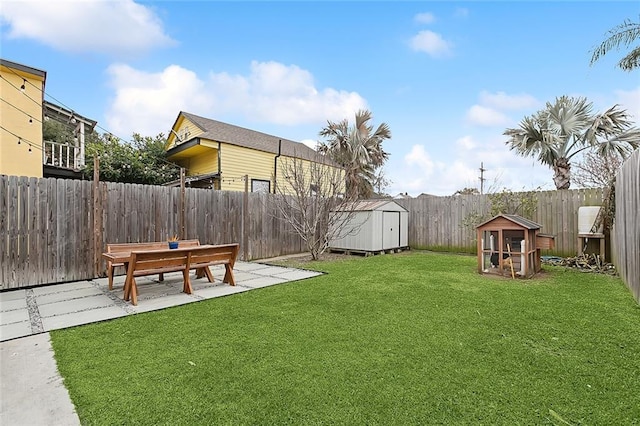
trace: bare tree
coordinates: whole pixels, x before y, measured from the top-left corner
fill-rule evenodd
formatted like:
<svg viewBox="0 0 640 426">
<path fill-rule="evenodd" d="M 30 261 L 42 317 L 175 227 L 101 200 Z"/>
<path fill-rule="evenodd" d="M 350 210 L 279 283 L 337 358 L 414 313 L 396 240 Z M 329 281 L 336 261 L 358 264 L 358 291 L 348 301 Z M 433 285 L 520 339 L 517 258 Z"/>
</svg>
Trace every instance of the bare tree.
<svg viewBox="0 0 640 426">
<path fill-rule="evenodd" d="M 355 201 L 358 193 L 353 193 L 351 197 L 345 194 L 345 181 L 344 170 L 331 163 L 321 156 L 322 160 L 315 162 L 290 157 L 281 162 L 279 171 L 281 179 L 276 186 L 276 196 L 272 198 L 281 219 L 289 223 L 297 234 L 302 238 L 313 259 L 317 260 L 328 248 L 331 241 L 359 231 L 358 227 L 348 226 L 354 215 Z M 340 208 L 340 215 L 331 213 Z"/>
<path fill-rule="evenodd" d="M 590 187 L 605 188 L 609 187 L 614 180 L 617 172 L 624 162 L 624 157 L 615 153 L 604 156 L 598 155 L 593 152 L 586 152 L 583 157 L 582 161 L 576 163 L 574 167 L 573 178 L 577 184 L 583 187 Z"/>
</svg>

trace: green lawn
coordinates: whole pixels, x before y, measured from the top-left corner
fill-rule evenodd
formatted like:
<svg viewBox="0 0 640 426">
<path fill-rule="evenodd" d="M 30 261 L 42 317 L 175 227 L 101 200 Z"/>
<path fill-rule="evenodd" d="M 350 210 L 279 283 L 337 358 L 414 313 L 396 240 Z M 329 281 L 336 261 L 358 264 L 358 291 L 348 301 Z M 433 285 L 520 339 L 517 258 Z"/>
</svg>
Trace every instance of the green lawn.
<svg viewBox="0 0 640 426">
<path fill-rule="evenodd" d="M 51 333 L 58 365 L 83 424 L 233 424 L 272 425 L 289 424 L 510 424 L 561 424 L 616 425 L 640 424 L 640 310 L 619 278 L 547 267 L 543 278 L 524 281 L 478 276 L 475 257 L 416 252 L 312 264 L 329 274 L 311 279 Z"/>
</svg>

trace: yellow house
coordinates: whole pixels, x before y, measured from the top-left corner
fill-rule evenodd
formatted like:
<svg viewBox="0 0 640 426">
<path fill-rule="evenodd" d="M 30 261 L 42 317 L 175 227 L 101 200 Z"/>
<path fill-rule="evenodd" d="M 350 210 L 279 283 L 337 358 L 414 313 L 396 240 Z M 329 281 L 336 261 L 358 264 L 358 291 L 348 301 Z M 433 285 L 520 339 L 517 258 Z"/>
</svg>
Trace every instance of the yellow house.
<svg viewBox="0 0 640 426">
<path fill-rule="evenodd" d="M 286 193 L 288 184 L 287 171 L 295 161 L 308 172 L 313 169 L 325 168 L 333 172 L 342 173 L 341 169 L 334 165 L 330 165 L 326 158 L 304 144 L 184 112 L 180 112 L 167 138 L 167 154 L 169 160 L 185 168 L 188 186 L 224 190 L 245 191 L 245 176 L 247 176 L 248 190 L 254 192 Z M 320 166 L 315 168 L 310 165 Z"/>
<path fill-rule="evenodd" d="M 46 72 L 38 69 L 0 58 L 0 97 L 2 101 L 0 107 L 0 174 L 17 176 L 38 177 L 81 178 L 80 170 L 84 165 L 84 156 L 85 134 L 92 132 L 97 123 L 70 110 L 45 100 L 45 92 Z M 68 128 L 74 139 L 64 142 L 43 140 L 43 124 L 49 119 L 62 123 Z"/>
<path fill-rule="evenodd" d="M 43 132 L 42 123 L 44 118 L 43 109 L 46 75 L 45 71 L 2 59 L 0 59 L 0 97 L 2 101 L 0 107 L 0 174 L 33 177 L 43 177 L 43 165 L 42 161 L 43 143 Z"/>
</svg>

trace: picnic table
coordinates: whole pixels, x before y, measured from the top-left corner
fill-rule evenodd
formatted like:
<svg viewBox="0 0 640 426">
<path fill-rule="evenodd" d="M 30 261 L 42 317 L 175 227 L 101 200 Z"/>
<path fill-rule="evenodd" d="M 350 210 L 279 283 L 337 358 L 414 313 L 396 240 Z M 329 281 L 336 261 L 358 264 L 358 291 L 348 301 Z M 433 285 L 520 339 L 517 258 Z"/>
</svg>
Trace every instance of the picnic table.
<svg viewBox="0 0 640 426">
<path fill-rule="evenodd" d="M 189 277 L 189 271 L 195 269 L 197 279 L 206 276 L 209 282 L 214 282 L 214 278 L 209 266 L 220 264 L 225 265 L 225 274 L 223 281 L 235 286 L 235 280 L 233 276 L 233 269 L 239 248 L 239 244 L 213 245 L 201 245 L 172 249 L 159 249 L 155 246 L 151 249 L 142 249 L 132 243 L 130 251 L 120 247 L 119 251 L 102 253 L 102 257 L 112 265 L 123 265 L 126 273 L 124 288 L 124 301 L 131 299 L 132 305 L 137 305 L 137 298 L 138 290 L 134 277 L 158 274 L 162 282 L 164 273 L 169 272 L 183 272 L 183 292 L 191 295 L 193 291 Z M 110 279 L 110 289 L 112 283 Z"/>
</svg>

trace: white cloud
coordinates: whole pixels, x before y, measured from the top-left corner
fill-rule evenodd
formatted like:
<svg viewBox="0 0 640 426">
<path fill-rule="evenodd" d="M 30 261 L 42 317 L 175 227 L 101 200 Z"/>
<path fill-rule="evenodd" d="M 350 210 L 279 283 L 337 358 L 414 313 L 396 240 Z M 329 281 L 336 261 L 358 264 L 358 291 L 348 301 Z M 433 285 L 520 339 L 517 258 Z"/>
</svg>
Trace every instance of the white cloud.
<svg viewBox="0 0 640 426">
<path fill-rule="evenodd" d="M 528 94 L 509 95 L 504 92 L 491 93 L 483 90 L 480 94 L 480 103 L 483 105 L 501 110 L 519 110 L 531 108 L 539 106 L 540 102 L 534 97 Z"/>
<path fill-rule="evenodd" d="M 469 123 L 481 126 L 504 126 L 510 123 L 510 119 L 505 115 L 499 111 L 485 106 L 477 105 L 473 105 L 467 112 L 466 118 Z"/>
<path fill-rule="evenodd" d="M 300 141 L 303 144 L 314 150 L 316 150 L 318 142 L 318 141 L 310 139 L 304 139 Z"/>
<path fill-rule="evenodd" d="M 170 66 L 158 73 L 149 73 L 137 70 L 127 65 L 113 65 L 107 70 L 116 94 L 106 114 L 107 126 L 111 131 L 123 137 L 128 136 L 135 132 L 151 136 L 161 132 L 166 134 L 181 109 L 185 109 L 189 111 L 206 111 L 213 107 L 213 99 L 205 93 L 205 82 L 199 79 L 195 73 L 179 66 L 175 65 Z"/>
<path fill-rule="evenodd" d="M 350 117 L 358 110 L 367 108 L 366 101 L 356 92 L 341 91 L 331 88 L 317 89 L 314 84 L 313 77 L 309 72 L 294 65 L 288 66 L 274 62 L 252 62 L 249 75 L 235 75 L 211 72 L 206 78 L 201 78 L 192 71 L 174 64 L 159 72 L 151 73 L 138 70 L 126 65 L 113 65 L 108 70 L 115 93 L 112 103 L 106 115 L 108 127 L 117 134 L 129 135 L 134 131 L 146 135 L 153 135 L 167 131 L 181 110 L 212 118 L 224 114 L 239 114 L 251 121 L 291 126 L 301 124 L 321 124 L 329 120 L 335 121 Z"/>
<path fill-rule="evenodd" d="M 141 53 L 150 49 L 174 45 L 175 41 L 165 34 L 161 20 L 149 8 L 130 0 L 108 0 L 61 2 L 56 1 L 25 0 L 3 2 L 0 14 L 4 25 L 8 27 L 7 37 L 16 39 L 21 38 L 33 39 L 59 50 L 77 53 L 104 53 L 112 55 L 129 55 Z"/>
<path fill-rule="evenodd" d="M 519 111 L 538 107 L 542 104 L 536 98 L 528 94 L 519 94 L 511 95 L 504 92 L 497 92 L 493 93 L 486 91 L 482 91 L 479 96 L 479 103 L 470 107 L 466 114 L 466 118 L 467 122 L 473 125 L 484 126 L 488 127 L 495 126 L 506 126 L 513 122 L 503 111 Z"/>
<path fill-rule="evenodd" d="M 552 189 L 551 173 L 548 167 L 540 165 L 535 159 L 519 157 L 505 145 L 504 137 L 497 135 L 480 138 L 468 135 L 456 140 L 454 144 L 443 143 L 451 149 L 441 153 L 442 144 L 434 145 L 432 153 L 427 145 L 415 144 L 393 169 L 388 170 L 388 176 L 392 181 L 388 193 L 408 192 L 413 196 L 425 193 L 441 196 L 451 195 L 462 188 L 469 187 L 480 188 L 480 165 L 484 168 L 484 191 L 499 191 L 506 187 L 515 191 L 530 190 L 535 188 Z M 438 160 L 435 156 L 446 157 L 446 162 Z"/>
<path fill-rule="evenodd" d="M 426 151 L 424 145 L 413 145 L 410 152 L 406 154 L 404 158 L 405 162 L 408 166 L 416 166 L 420 168 L 426 177 L 430 177 L 433 173 L 435 169 L 435 164 Z"/>
<path fill-rule="evenodd" d="M 458 18 L 466 18 L 469 14 L 469 9 L 461 7 L 457 7 L 454 13 L 454 16 Z"/>
<path fill-rule="evenodd" d="M 451 55 L 453 46 L 451 42 L 444 40 L 440 34 L 427 30 L 421 31 L 410 40 L 410 45 L 413 50 L 427 53 L 433 57 L 441 57 Z"/>
<path fill-rule="evenodd" d="M 418 13 L 414 18 L 415 21 L 422 24 L 430 24 L 434 22 L 435 22 L 435 18 L 434 14 L 427 12 L 423 13 Z"/>
<path fill-rule="evenodd" d="M 434 161 L 423 145 L 414 145 L 404 158 L 404 164 L 400 177 L 390 173 L 391 179 L 394 183 L 390 187 L 392 193 L 408 192 L 415 196 L 424 193 L 435 195 L 451 195 L 457 190 L 469 186 L 474 186 L 470 183 L 476 178 L 474 168 L 467 166 L 463 161 L 455 160 L 448 164 Z"/>
<path fill-rule="evenodd" d="M 466 136 L 458 139 L 456 142 L 456 146 L 457 146 L 459 150 L 470 151 L 477 147 L 477 143 L 474 140 L 472 136 Z"/>
<path fill-rule="evenodd" d="M 615 102 L 620 105 L 621 108 L 626 110 L 632 117 L 638 126 L 640 126 L 640 87 L 629 91 L 619 90 L 615 91 L 616 100 Z"/>
</svg>

